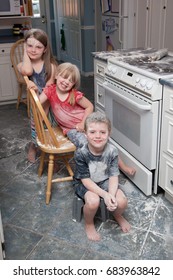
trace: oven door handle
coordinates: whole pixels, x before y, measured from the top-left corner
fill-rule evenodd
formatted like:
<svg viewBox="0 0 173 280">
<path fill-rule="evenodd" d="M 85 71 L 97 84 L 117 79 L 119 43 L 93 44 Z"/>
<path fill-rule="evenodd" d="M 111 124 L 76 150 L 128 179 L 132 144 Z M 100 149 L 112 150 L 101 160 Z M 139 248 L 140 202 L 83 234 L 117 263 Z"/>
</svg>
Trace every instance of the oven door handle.
<svg viewBox="0 0 173 280">
<path fill-rule="evenodd" d="M 139 109 L 137 110 L 150 111 L 151 109 L 151 105 L 149 104 L 140 104 L 134 101 L 123 95 L 118 93 L 119 92 L 116 92 L 109 87 L 105 81 L 103 84 L 103 86 L 107 91 L 111 92 L 114 96 L 118 96 L 121 99 L 136 107 L 137 108 Z"/>
</svg>

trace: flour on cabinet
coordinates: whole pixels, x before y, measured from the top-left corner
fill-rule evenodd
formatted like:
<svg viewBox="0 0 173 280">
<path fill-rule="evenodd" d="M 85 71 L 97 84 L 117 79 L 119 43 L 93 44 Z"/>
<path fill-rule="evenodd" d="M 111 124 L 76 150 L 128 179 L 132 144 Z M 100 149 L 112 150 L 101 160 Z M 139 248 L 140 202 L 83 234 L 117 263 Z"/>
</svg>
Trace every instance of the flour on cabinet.
<svg viewBox="0 0 173 280">
<path fill-rule="evenodd" d="M 105 74 L 105 70 L 107 63 L 106 61 L 102 61 L 98 59 L 94 59 L 94 89 L 95 97 L 94 95 L 95 101 L 95 109 L 101 111 L 105 112 L 105 90 L 103 87 L 104 78 Z"/>
<path fill-rule="evenodd" d="M 165 190 L 165 197 L 170 201 L 173 203 L 173 88 L 165 86 L 164 85 L 163 104 L 162 126 L 161 133 L 161 149 L 160 156 L 159 177 L 159 186 L 163 189 Z"/>
</svg>

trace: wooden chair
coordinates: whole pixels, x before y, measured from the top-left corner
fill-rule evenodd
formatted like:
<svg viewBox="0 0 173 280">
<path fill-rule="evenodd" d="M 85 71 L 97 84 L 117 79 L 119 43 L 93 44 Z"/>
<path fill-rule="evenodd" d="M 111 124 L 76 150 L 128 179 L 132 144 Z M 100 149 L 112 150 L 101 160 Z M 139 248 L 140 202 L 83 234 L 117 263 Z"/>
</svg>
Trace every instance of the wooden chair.
<svg viewBox="0 0 173 280">
<path fill-rule="evenodd" d="M 29 98 L 27 93 L 26 98 L 23 98 L 22 96 L 25 91 L 23 91 L 24 87 L 26 88 L 26 84 L 24 79 L 22 75 L 20 73 L 17 68 L 17 65 L 21 62 L 23 58 L 24 48 L 24 39 L 21 39 L 17 41 L 12 45 L 10 52 L 10 56 L 12 65 L 14 69 L 18 84 L 18 92 L 17 107 L 18 110 L 20 103 L 24 103 L 27 105 L 27 109 L 28 115 L 29 117 Z"/>
<path fill-rule="evenodd" d="M 43 108 L 39 100 L 37 95 L 33 89 L 30 89 L 29 92 L 30 103 L 34 119 L 37 136 L 37 144 L 41 151 L 40 163 L 38 171 L 38 176 L 40 177 L 42 175 L 46 153 L 48 156 L 48 176 L 47 180 L 46 199 L 46 204 L 49 204 L 51 195 L 51 186 L 53 182 L 61 182 L 73 180 L 73 172 L 69 163 L 69 158 L 73 157 L 74 152 L 76 149 L 75 145 L 66 137 L 64 136 L 62 131 L 59 126 L 55 127 L 51 127 L 51 125 Z M 55 156 L 63 160 L 67 169 L 69 176 L 60 178 L 52 179 L 53 175 L 54 162 L 56 158 Z M 27 76 L 24 76 L 27 86 L 29 81 Z"/>
</svg>

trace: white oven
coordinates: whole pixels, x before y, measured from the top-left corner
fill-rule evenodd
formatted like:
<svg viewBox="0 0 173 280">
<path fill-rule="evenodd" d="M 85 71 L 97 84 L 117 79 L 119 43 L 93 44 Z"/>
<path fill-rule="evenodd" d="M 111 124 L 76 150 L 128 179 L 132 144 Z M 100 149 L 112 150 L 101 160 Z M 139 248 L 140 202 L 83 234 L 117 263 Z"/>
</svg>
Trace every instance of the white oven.
<svg viewBox="0 0 173 280">
<path fill-rule="evenodd" d="M 103 85 L 105 89 L 105 110 L 107 115 L 111 121 L 112 125 L 112 132 L 111 137 L 121 146 L 125 149 L 129 151 L 131 155 L 138 159 L 144 166 L 151 170 L 156 168 L 156 161 L 159 130 L 159 124 L 158 119 L 160 119 L 161 107 L 161 101 L 157 101 L 153 102 L 138 94 L 138 93 L 124 86 L 117 82 L 107 79 Z"/>
<path fill-rule="evenodd" d="M 136 169 L 136 173 L 134 177 L 129 177 L 144 194 L 149 195 L 158 191 L 158 173 L 160 146 L 160 142 L 162 109 L 162 96 L 163 86 L 159 83 L 159 79 L 164 76 L 173 76 L 173 69 L 167 60 L 169 56 L 158 61 L 151 61 L 151 57 L 156 57 L 158 53 L 157 50 L 149 49 L 145 49 L 142 54 L 133 52 L 121 53 L 120 52 L 119 57 L 108 59 L 103 86 L 105 93 L 105 112 L 111 121 L 112 125 L 111 142 L 117 146 L 119 152 L 119 156 L 129 165 L 134 167 Z M 173 56 L 171 56 L 172 62 L 173 60 Z"/>
</svg>

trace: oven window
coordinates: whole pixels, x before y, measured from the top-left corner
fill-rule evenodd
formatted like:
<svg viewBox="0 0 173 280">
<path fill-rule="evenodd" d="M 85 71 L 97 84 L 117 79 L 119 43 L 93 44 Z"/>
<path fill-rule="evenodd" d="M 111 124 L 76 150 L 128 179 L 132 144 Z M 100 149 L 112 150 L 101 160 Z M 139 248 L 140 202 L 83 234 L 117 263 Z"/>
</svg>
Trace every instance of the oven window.
<svg viewBox="0 0 173 280">
<path fill-rule="evenodd" d="M 113 101 L 113 127 L 116 129 L 133 142 L 137 145 L 140 146 L 140 119 L 141 119 L 140 115 L 130 109 L 129 108 L 114 100 Z"/>
</svg>

